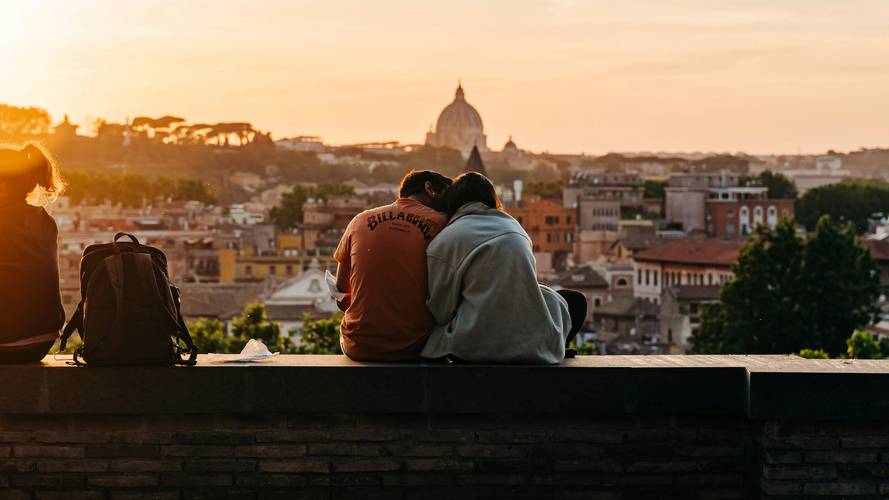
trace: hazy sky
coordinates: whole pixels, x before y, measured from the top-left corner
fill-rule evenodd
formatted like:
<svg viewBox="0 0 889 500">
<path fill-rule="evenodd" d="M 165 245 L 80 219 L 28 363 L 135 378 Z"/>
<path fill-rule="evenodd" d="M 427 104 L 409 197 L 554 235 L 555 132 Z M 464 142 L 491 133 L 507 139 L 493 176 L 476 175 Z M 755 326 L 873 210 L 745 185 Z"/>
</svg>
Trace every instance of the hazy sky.
<svg viewBox="0 0 889 500">
<path fill-rule="evenodd" d="M 458 77 L 463 80 L 467 98 L 482 114 L 490 146 L 499 149 L 511 132 L 519 146 L 538 151 L 598 153 L 629 150 L 787 152 L 889 146 L 889 0 L 769 0 L 765 1 L 685 0 L 538 0 L 209 1 L 187 0 L 0 0 L 0 102 L 44 107 L 57 118 L 68 112 L 76 123 L 87 124 L 98 117 L 122 121 L 126 116 L 175 114 L 193 121 L 249 121 L 277 137 L 314 133 L 332 144 L 377 140 L 421 142 L 428 127 L 452 98 Z"/>
</svg>

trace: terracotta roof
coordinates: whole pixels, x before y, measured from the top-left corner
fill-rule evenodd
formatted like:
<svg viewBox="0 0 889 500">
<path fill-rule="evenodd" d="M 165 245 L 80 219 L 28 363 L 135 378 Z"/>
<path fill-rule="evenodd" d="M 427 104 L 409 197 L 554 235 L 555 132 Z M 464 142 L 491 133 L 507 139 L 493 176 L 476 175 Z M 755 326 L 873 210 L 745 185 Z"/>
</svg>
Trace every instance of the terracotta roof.
<svg viewBox="0 0 889 500">
<path fill-rule="evenodd" d="M 680 264 L 730 266 L 736 262 L 739 253 L 745 243 L 741 241 L 709 240 L 675 240 L 643 250 L 636 252 L 632 258 L 637 261 L 662 262 L 676 263 Z"/>
<path fill-rule="evenodd" d="M 560 272 L 556 275 L 551 284 L 565 289 L 578 288 L 608 288 L 609 284 L 602 276 L 589 266 L 582 266 Z"/>
<path fill-rule="evenodd" d="M 631 235 L 618 239 L 613 246 L 619 244 L 623 245 L 628 251 L 635 252 L 647 249 L 659 244 L 664 240 L 654 235 Z"/>
<path fill-rule="evenodd" d="M 259 301 L 264 285 L 260 283 L 217 284 L 213 283 L 199 284 L 184 283 L 179 285 L 181 292 L 181 307 L 182 315 L 188 318 L 201 317 L 215 318 L 225 320 L 239 316 L 246 304 Z"/>
<path fill-rule="evenodd" d="M 715 300 L 719 298 L 719 294 L 721 289 L 721 285 L 676 285 L 668 287 L 673 296 L 680 300 L 702 301 L 709 300 Z"/>
<path fill-rule="evenodd" d="M 631 296 L 617 296 L 612 301 L 595 309 L 593 313 L 595 317 L 602 316 L 618 316 L 627 317 L 650 316 L 657 316 L 659 313 L 659 306 L 649 301 L 639 298 L 635 298 Z"/>
<path fill-rule="evenodd" d="M 875 260 L 880 261 L 889 261 L 889 241 L 879 240 L 867 239 L 862 242 L 869 248 L 871 257 Z"/>
</svg>

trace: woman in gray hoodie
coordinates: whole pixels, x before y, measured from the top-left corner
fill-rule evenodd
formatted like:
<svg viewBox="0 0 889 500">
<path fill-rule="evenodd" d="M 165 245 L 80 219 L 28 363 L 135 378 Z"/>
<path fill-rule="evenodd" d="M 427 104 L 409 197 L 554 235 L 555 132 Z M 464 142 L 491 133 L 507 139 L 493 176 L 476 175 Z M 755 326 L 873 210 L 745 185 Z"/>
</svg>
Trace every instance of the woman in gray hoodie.
<svg viewBox="0 0 889 500">
<path fill-rule="evenodd" d="M 422 353 L 424 358 L 452 357 L 466 362 L 483 363 L 557 364 L 565 357 L 567 343 L 579 329 L 586 314 L 586 302 L 578 292 L 565 292 L 572 306 L 561 293 L 537 282 L 535 262 L 530 239 L 518 222 L 502 210 L 492 183 L 481 174 L 470 172 L 457 178 L 447 194 L 449 223 L 427 247 L 427 259 L 429 295 L 427 305 L 437 323 Z"/>
</svg>

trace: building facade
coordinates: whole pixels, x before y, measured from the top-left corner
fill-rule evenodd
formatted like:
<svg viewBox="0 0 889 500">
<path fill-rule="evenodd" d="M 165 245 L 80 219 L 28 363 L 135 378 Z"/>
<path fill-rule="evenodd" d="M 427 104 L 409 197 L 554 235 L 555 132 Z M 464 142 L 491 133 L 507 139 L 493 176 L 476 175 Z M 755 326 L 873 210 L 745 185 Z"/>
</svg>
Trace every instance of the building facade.
<svg viewBox="0 0 889 500">
<path fill-rule="evenodd" d="M 656 303 L 660 302 L 663 288 L 676 285 L 720 286 L 733 278 L 732 268 L 744 243 L 738 241 L 708 239 L 710 240 L 673 240 L 635 253 L 633 258 L 634 262 L 634 296 Z"/>
<path fill-rule="evenodd" d="M 508 213 L 514 217 L 522 226 L 531 238 L 534 253 L 569 253 L 573 251 L 575 238 L 576 210 L 567 208 L 556 202 L 538 197 L 531 197 L 521 202 L 518 206 L 507 209 Z"/>
</svg>

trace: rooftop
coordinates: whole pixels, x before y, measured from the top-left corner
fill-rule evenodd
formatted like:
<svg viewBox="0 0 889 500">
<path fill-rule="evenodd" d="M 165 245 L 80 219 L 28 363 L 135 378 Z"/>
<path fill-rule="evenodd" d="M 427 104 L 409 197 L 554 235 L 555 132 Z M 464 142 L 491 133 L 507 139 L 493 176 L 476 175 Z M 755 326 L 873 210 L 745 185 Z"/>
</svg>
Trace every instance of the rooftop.
<svg viewBox="0 0 889 500">
<path fill-rule="evenodd" d="M 674 240 L 634 253 L 634 260 L 639 261 L 697 265 L 711 265 L 725 267 L 730 267 L 736 262 L 740 251 L 746 243 L 742 241 L 714 240 Z"/>
</svg>

